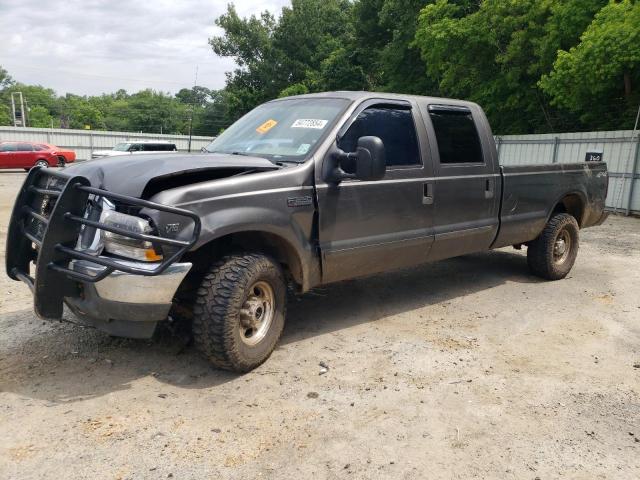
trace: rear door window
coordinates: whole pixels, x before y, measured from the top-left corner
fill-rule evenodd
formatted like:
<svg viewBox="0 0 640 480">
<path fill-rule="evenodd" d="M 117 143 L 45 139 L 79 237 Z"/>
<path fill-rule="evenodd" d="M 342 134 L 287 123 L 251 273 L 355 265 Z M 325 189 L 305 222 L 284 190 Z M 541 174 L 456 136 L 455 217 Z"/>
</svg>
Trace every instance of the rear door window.
<svg viewBox="0 0 640 480">
<path fill-rule="evenodd" d="M 17 144 L 13 143 L 7 143 L 0 145 L 0 152 L 12 152 L 16 151 L 17 148 Z"/>
<path fill-rule="evenodd" d="M 480 140 L 470 108 L 453 106 L 430 105 L 428 110 L 435 132 L 441 164 L 467 164 L 471 163 L 480 164 L 484 163 Z"/>
</svg>

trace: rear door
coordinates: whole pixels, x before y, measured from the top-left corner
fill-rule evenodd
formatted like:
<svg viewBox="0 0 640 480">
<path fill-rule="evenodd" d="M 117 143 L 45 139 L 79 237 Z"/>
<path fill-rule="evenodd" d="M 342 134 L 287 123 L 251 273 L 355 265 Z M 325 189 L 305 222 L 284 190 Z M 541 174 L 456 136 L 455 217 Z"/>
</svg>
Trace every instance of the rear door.
<svg viewBox="0 0 640 480">
<path fill-rule="evenodd" d="M 498 226 L 500 178 L 493 153 L 491 134 L 484 129 L 478 130 L 477 125 L 486 125 L 486 119 L 479 108 L 452 104 L 425 104 L 421 105 L 430 139 L 435 138 L 432 142 L 435 174 L 433 192 L 435 208 L 434 213 L 434 226 L 435 240 L 429 256 L 430 261 L 456 256 L 488 249 L 497 233 Z"/>
<path fill-rule="evenodd" d="M 316 169 L 316 181 L 319 216 L 319 239 L 323 262 L 323 283 L 414 265 L 425 261 L 433 238 L 431 201 L 425 197 L 427 179 L 432 175 L 426 133 L 417 105 L 407 101 L 376 99 L 367 101 L 360 105 L 342 127 L 338 135 L 338 147 L 347 152 L 355 152 L 358 138 L 369 135 L 380 137 L 385 147 L 387 166 L 383 179 L 374 181 L 346 180 L 337 185 L 326 184 L 320 177 L 321 168 Z"/>
<path fill-rule="evenodd" d="M 33 166 L 35 162 L 35 153 L 32 145 L 27 143 L 18 143 L 15 154 L 15 159 L 16 167 L 23 168 L 29 168 Z"/>
</svg>

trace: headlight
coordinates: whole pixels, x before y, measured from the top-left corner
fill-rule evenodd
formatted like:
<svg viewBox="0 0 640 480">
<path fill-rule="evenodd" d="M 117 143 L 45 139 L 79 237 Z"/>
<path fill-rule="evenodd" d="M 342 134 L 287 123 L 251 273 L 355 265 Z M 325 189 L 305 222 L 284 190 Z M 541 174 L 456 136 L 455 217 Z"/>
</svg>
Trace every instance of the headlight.
<svg viewBox="0 0 640 480">
<path fill-rule="evenodd" d="M 120 256 L 137 260 L 149 262 L 161 261 L 163 257 L 156 252 L 151 242 L 143 240 L 139 240 L 102 230 L 102 238 L 104 242 L 104 251 Z M 153 232 L 149 221 L 142 218 L 131 215 L 124 214 L 113 210 L 103 210 L 100 221 L 107 225 L 117 227 L 135 233 L 149 234 Z"/>
</svg>

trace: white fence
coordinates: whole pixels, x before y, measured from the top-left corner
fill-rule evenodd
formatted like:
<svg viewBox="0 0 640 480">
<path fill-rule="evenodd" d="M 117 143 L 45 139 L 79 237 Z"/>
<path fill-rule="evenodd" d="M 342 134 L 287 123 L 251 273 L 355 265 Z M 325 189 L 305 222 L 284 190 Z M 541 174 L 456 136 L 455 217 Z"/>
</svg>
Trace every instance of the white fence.
<svg viewBox="0 0 640 480">
<path fill-rule="evenodd" d="M 500 163 L 506 165 L 550 163 L 567 163 L 584 161 L 587 151 L 602 151 L 604 160 L 608 166 L 610 179 L 606 206 L 610 209 L 627 213 L 640 213 L 640 135 L 634 135 L 632 131 L 604 131 L 595 132 L 525 135 L 512 135 L 496 137 Z M 26 128 L 0 126 L 0 141 L 32 141 L 48 143 L 75 150 L 79 160 L 89 159 L 93 150 L 110 148 L 120 142 L 143 139 L 148 140 L 163 140 L 175 142 L 180 151 L 188 151 L 188 135 L 166 135 L 123 132 L 108 132 L 83 130 Z M 192 136 L 191 150 L 196 152 L 209 143 L 213 137 Z"/>
<path fill-rule="evenodd" d="M 603 159 L 607 164 L 609 172 L 609 187 L 606 205 L 610 210 L 627 213 L 640 213 L 640 135 L 631 131 L 604 131 L 602 132 L 592 132 L 526 135 L 512 135 L 496 137 L 500 163 L 504 165 L 514 165 L 542 163 L 567 163 L 584 161 L 587 151 L 603 151 Z"/>
<path fill-rule="evenodd" d="M 20 141 L 41 142 L 72 149 L 76 152 L 78 160 L 86 160 L 91 158 L 91 151 L 109 149 L 121 142 L 140 140 L 160 140 L 174 142 L 180 151 L 187 151 L 189 137 L 184 135 L 149 134 L 139 133 L 64 129 L 8 127 L 0 125 L 0 141 Z M 192 136 L 191 151 L 197 152 L 211 141 L 213 137 Z"/>
</svg>

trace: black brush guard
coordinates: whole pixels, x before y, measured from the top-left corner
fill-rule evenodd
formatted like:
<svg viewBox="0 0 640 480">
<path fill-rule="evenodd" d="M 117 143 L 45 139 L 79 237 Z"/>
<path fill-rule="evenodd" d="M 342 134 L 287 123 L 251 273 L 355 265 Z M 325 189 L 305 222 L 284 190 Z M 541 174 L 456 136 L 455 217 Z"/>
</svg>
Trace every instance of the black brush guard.
<svg viewBox="0 0 640 480">
<path fill-rule="evenodd" d="M 116 270 L 131 274 L 153 276 L 161 274 L 195 244 L 200 232 L 200 218 L 190 211 L 115 193 L 92 187 L 87 178 L 49 169 L 34 168 L 29 173 L 16 200 L 8 229 L 6 253 L 6 270 L 11 279 L 24 281 L 33 292 L 35 313 L 42 318 L 61 318 L 63 311 L 63 298 L 81 295 L 79 282 L 98 282 Z M 190 219 L 193 223 L 193 231 L 190 240 L 181 240 L 133 232 L 84 217 L 91 194 L 95 198 L 102 197 L 123 204 L 165 212 Z M 155 245 L 165 246 L 171 253 L 167 255 L 152 269 L 143 269 L 120 262 L 116 259 L 96 255 L 77 248 L 82 226 L 103 230 L 134 239 L 148 241 Z M 72 270 L 68 264 L 73 260 L 84 260 L 106 267 L 97 275 L 90 275 Z M 35 275 L 30 275 L 30 263 L 35 262 Z"/>
</svg>

